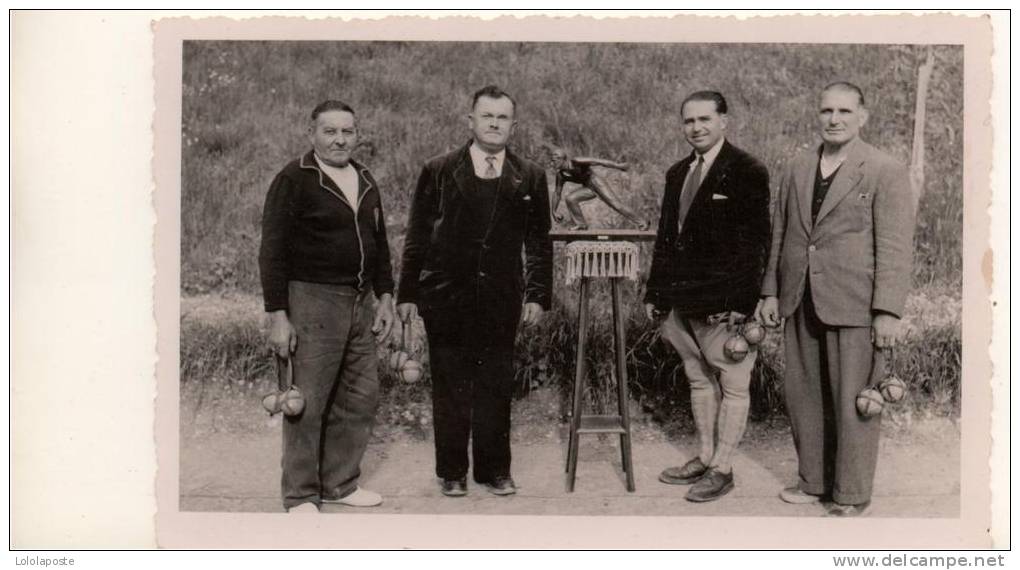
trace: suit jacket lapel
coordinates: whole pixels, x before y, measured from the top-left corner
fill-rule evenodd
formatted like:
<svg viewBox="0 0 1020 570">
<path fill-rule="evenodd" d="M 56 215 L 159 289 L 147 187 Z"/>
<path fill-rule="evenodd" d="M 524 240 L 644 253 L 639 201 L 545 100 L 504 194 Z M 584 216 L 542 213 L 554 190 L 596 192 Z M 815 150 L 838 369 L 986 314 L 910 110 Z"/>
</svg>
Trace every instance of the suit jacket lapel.
<svg viewBox="0 0 1020 570">
<path fill-rule="evenodd" d="M 453 190 L 455 197 L 459 198 L 467 189 L 470 184 L 470 180 L 474 173 L 472 161 L 468 150 L 470 143 L 463 148 L 460 157 L 453 171 L 453 178 L 455 182 Z"/>
<path fill-rule="evenodd" d="M 797 169 L 794 176 L 794 180 L 801 220 L 806 232 L 810 232 L 812 227 L 811 212 L 811 205 L 813 198 L 814 179 L 818 165 L 817 154 L 815 152 L 813 160 L 804 159 L 802 164 L 797 165 Z"/>
<path fill-rule="evenodd" d="M 691 209 L 695 208 L 695 204 L 709 199 L 714 190 L 719 187 L 726 175 L 728 168 L 728 164 L 732 158 L 731 147 L 729 141 L 724 141 L 723 145 L 708 171 L 703 178 Z"/>
<path fill-rule="evenodd" d="M 862 177 L 861 166 L 863 162 L 864 150 L 861 141 L 855 140 L 848 151 L 848 155 L 844 163 L 839 169 L 834 180 L 821 205 L 815 223 L 816 225 L 855 187 Z"/>
</svg>

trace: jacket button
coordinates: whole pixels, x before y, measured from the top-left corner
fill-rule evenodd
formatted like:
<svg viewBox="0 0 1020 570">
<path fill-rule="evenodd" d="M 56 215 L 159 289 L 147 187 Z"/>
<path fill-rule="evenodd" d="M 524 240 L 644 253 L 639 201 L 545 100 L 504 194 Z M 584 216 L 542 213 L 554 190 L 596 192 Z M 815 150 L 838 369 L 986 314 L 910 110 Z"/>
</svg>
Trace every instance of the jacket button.
<svg viewBox="0 0 1020 570">
<path fill-rule="evenodd" d="M 483 271 L 479 271 L 478 274 L 478 276 L 482 278 L 486 277 L 486 273 Z"/>
<path fill-rule="evenodd" d="M 809 251 L 813 252 L 817 249 L 815 245 L 810 245 L 808 249 Z"/>
</svg>

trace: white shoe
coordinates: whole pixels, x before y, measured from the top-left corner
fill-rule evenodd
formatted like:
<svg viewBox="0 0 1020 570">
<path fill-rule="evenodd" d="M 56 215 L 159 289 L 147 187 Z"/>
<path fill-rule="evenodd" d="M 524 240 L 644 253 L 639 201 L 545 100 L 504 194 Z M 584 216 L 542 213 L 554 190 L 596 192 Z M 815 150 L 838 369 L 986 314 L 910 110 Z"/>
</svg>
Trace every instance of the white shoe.
<svg viewBox="0 0 1020 570">
<path fill-rule="evenodd" d="M 355 507 L 372 507 L 380 505 L 383 501 L 382 496 L 375 492 L 358 487 L 355 490 L 355 491 L 341 498 L 331 499 L 323 499 L 323 503 L 337 504 Z"/>
<path fill-rule="evenodd" d="M 319 510 L 317 506 L 313 503 L 309 502 L 305 502 L 293 507 L 286 510 L 290 514 L 318 514 Z"/>
</svg>

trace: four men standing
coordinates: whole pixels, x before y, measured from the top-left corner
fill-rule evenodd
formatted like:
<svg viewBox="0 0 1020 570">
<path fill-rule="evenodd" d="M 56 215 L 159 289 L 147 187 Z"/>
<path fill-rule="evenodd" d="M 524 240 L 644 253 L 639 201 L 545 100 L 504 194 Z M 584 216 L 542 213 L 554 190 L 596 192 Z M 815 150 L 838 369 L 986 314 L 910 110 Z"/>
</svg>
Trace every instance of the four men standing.
<svg viewBox="0 0 1020 570">
<path fill-rule="evenodd" d="M 861 515 L 869 505 L 878 446 L 879 418 L 860 418 L 853 403 L 881 350 L 894 344 L 909 284 L 914 213 L 905 169 L 857 137 L 868 116 L 860 88 L 840 81 L 824 88 L 821 99 L 821 149 L 795 160 L 781 182 L 769 241 L 769 175 L 763 164 L 725 139 L 728 105 L 718 92 L 699 90 L 681 103 L 684 136 L 695 151 L 669 169 L 644 307 L 649 318 L 662 319 L 661 334 L 679 353 L 690 383 L 692 408 L 700 445 L 697 457 L 661 473 L 663 483 L 693 485 L 685 497 L 696 502 L 715 500 L 733 490 L 732 455 L 745 430 L 755 349 L 739 362 L 726 356 L 723 347 L 734 326 L 753 313 L 766 325 L 777 326 L 785 316 L 786 394 L 800 466 L 798 486 L 783 490 L 781 499 L 798 504 L 831 497 L 833 516 Z M 431 359 L 437 474 L 444 495 L 465 496 L 470 464 L 474 480 L 499 496 L 516 492 L 510 469 L 510 418 L 513 348 L 519 322 L 534 325 L 551 304 L 552 258 L 548 190 L 543 169 L 506 149 L 517 125 L 516 103 L 505 91 L 489 85 L 474 94 L 468 123 L 473 139 L 462 148 L 427 161 L 414 189 L 402 262 L 397 312 L 406 324 L 420 312 L 425 322 Z M 285 167 L 272 183 L 265 205 L 260 266 L 266 309 L 271 315 L 269 341 L 278 356 L 292 359 L 296 381 L 306 398 L 306 411 L 284 423 L 283 492 L 285 508 L 314 510 L 323 501 L 363 507 L 381 503 L 381 497 L 356 485 L 378 397 L 375 344 L 387 336 L 393 323 L 391 270 L 381 198 L 370 172 L 349 157 L 358 140 L 354 110 L 340 101 L 326 101 L 313 110 L 310 134 L 313 150 Z"/>
</svg>

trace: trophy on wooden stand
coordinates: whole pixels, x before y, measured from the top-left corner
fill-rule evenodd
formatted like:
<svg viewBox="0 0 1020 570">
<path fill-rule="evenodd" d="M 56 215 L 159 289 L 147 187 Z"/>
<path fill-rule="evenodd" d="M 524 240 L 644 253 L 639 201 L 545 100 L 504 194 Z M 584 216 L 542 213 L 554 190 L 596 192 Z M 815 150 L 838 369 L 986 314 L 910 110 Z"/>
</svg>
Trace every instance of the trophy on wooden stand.
<svg viewBox="0 0 1020 570">
<path fill-rule="evenodd" d="M 631 448 L 631 433 L 628 403 L 625 331 L 621 291 L 623 279 L 638 280 L 640 241 L 655 241 L 655 231 L 618 229 L 584 229 L 580 230 L 555 230 L 549 233 L 554 242 L 566 242 L 564 252 L 567 258 L 566 283 L 579 282 L 578 340 L 567 458 L 568 491 L 573 491 L 576 476 L 580 435 L 589 434 L 619 434 L 621 455 L 627 490 L 633 493 L 635 489 Z M 585 414 L 583 408 L 585 389 L 588 379 L 586 355 L 590 314 L 589 308 L 592 280 L 608 280 L 611 292 L 618 414 Z"/>
</svg>

